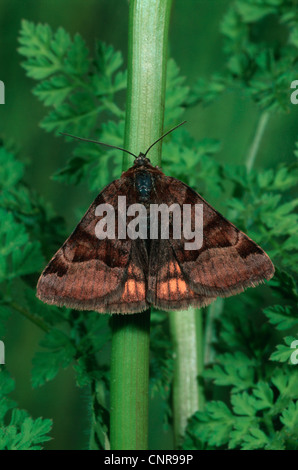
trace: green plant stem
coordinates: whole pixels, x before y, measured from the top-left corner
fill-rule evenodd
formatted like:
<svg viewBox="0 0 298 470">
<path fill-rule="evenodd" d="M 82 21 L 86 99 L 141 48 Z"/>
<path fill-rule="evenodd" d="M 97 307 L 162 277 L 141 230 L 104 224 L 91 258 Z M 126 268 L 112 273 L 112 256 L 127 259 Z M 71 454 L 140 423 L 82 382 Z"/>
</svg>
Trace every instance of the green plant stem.
<svg viewBox="0 0 298 470">
<path fill-rule="evenodd" d="M 111 375 L 111 419 L 110 424 L 111 430 L 110 441 L 112 450 L 146 450 L 148 447 L 148 396 L 149 374 L 149 343 L 150 321 L 150 310 L 139 314 L 114 316 L 112 320 L 112 352 Z"/>
<path fill-rule="evenodd" d="M 110 445 L 108 437 L 108 433 L 105 425 L 106 421 L 103 417 L 104 414 L 106 414 L 106 406 L 105 387 L 103 381 L 91 381 L 92 411 L 92 416 L 90 437 L 89 444 L 89 450 L 110 450 Z"/>
<path fill-rule="evenodd" d="M 204 360 L 204 364 L 207 365 L 211 364 L 214 360 L 214 352 L 212 344 L 216 339 L 216 335 L 214 329 L 214 324 L 216 319 L 219 318 L 223 310 L 224 303 L 224 299 L 220 297 L 208 307 L 206 318 L 205 337 Z"/>
<path fill-rule="evenodd" d="M 169 22 L 172 0 L 131 0 L 130 5 L 129 33 L 127 105 L 126 118 L 125 138 L 124 143 L 125 147 L 135 154 L 143 152 L 156 140 L 161 136 L 163 128 L 167 57 L 167 46 Z M 161 149 L 162 141 L 150 150 L 150 159 L 152 164 L 161 165 Z M 131 156 L 124 154 L 123 159 L 123 169 L 130 167 L 133 161 Z"/>
<path fill-rule="evenodd" d="M 264 111 L 260 116 L 257 126 L 253 141 L 248 152 L 245 163 L 248 172 L 250 172 L 251 171 L 254 165 L 257 154 L 258 153 L 262 138 L 268 123 L 270 114 L 266 111 Z"/>
<path fill-rule="evenodd" d="M 129 8 L 129 43 L 128 66 L 128 82 L 124 147 L 134 153 L 144 152 L 150 144 L 162 134 L 164 109 L 167 53 L 167 43 L 170 12 L 172 0 L 131 0 Z M 148 399 L 150 311 L 129 315 L 113 315 L 112 320 L 111 386 L 111 400 L 110 441 L 112 450 L 143 450 L 148 448 Z M 155 146 L 150 153 L 151 163 L 161 165 L 161 143 Z M 123 170 L 131 166 L 133 162 L 133 158 L 124 153 L 123 158 Z"/>
<path fill-rule="evenodd" d="M 202 409 L 204 405 L 204 395 L 201 377 L 204 365 L 203 342 L 203 327 L 202 310 L 191 308 L 186 311 L 175 311 L 170 313 L 170 325 L 174 351 L 174 371 L 173 394 L 173 409 L 174 435 L 175 447 L 178 447 L 181 439 L 184 434 L 188 419 L 195 412 Z"/>
</svg>

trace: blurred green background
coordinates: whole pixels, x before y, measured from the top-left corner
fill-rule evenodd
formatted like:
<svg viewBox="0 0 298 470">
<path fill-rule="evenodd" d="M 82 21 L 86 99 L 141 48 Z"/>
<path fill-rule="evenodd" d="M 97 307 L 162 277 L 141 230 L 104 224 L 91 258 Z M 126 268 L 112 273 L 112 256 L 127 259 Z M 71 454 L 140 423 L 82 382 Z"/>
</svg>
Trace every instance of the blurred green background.
<svg viewBox="0 0 298 470">
<path fill-rule="evenodd" d="M 66 218 L 68 231 L 72 230 L 77 221 L 78 210 L 87 208 L 94 197 L 85 186 L 75 187 L 67 186 L 54 181 L 50 177 L 58 168 L 63 166 L 70 155 L 70 145 L 40 129 L 38 125 L 45 113 L 43 105 L 30 93 L 34 82 L 27 78 L 19 63 L 23 60 L 17 52 L 20 23 L 23 18 L 35 22 L 48 23 L 54 30 L 61 25 L 72 35 L 79 31 L 92 51 L 96 38 L 113 45 L 116 50 L 121 50 L 126 62 L 127 54 L 128 3 L 124 0 L 53 0 L 49 1 L 41 0 L 2 0 L 0 4 L 0 79 L 4 81 L 6 88 L 6 104 L 0 106 L 0 137 L 7 142 L 13 142 L 19 152 L 20 158 L 30 163 L 27 167 L 26 181 L 48 201 L 52 203 L 57 213 Z M 20 407 L 28 410 L 33 417 L 43 416 L 54 420 L 53 440 L 47 445 L 48 449 L 75 449 L 84 447 L 87 443 L 88 413 L 87 391 L 76 389 L 71 368 L 59 374 L 55 380 L 40 389 L 32 390 L 30 382 L 31 361 L 42 334 L 37 329 L 19 315 L 15 314 L 10 321 L 5 341 L 7 367 L 16 381 L 16 390 L 14 396 Z M 199 77 L 206 78 L 223 67 L 224 59 L 219 24 L 231 1 L 227 0 L 175 0 L 173 6 L 169 51 L 179 66 L 189 85 Z M 253 137 L 260 112 L 239 89 L 239 93 L 227 93 L 206 109 L 198 106 L 185 113 L 190 132 L 197 138 L 218 138 L 222 143 L 221 151 L 215 156 L 224 162 L 235 163 L 243 161 Z M 291 162 L 294 142 L 297 137 L 297 112 L 295 108 L 292 113 L 273 116 L 266 130 L 255 167 L 270 168 L 281 162 Z M 157 396 L 151 404 L 150 420 L 151 432 L 150 448 L 169 448 L 171 440 L 171 430 L 163 428 L 161 408 L 162 404 Z M 274 35 L 274 24 L 267 23 L 268 33 Z"/>
</svg>

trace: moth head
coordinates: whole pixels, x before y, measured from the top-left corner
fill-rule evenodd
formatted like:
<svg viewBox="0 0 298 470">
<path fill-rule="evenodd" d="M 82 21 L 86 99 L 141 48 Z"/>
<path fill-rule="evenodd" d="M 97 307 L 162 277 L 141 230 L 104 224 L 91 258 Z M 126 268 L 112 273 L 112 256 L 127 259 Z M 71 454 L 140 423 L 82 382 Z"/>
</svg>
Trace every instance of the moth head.
<svg viewBox="0 0 298 470">
<path fill-rule="evenodd" d="M 140 152 L 139 156 L 136 157 L 134 162 L 134 166 L 141 166 L 148 165 L 149 162 L 150 164 L 150 159 L 145 156 L 146 155 L 141 152 Z"/>
</svg>

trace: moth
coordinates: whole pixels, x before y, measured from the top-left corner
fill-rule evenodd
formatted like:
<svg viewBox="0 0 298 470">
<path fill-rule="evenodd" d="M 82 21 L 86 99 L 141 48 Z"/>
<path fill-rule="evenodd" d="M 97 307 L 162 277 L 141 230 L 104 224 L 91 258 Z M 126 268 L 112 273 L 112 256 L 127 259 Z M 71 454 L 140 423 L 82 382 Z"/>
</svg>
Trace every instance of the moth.
<svg viewBox="0 0 298 470">
<path fill-rule="evenodd" d="M 137 156 L 126 150 L 122 149 L 135 157 L 134 164 L 117 179 L 104 188 L 91 205 L 73 232 L 53 257 L 40 276 L 37 287 L 37 297 L 46 303 L 82 310 L 92 310 L 103 313 L 129 314 L 143 311 L 152 306 L 162 310 L 176 310 L 206 306 L 219 297 L 230 297 L 271 278 L 274 273 L 274 267 L 268 255 L 253 241 L 218 212 L 190 187 L 175 178 L 165 175 L 161 169 L 152 165 L 147 155 L 152 146 L 182 124 L 178 125 L 154 142 L 145 153 L 141 153 Z M 148 211 L 152 204 L 178 204 L 181 208 L 185 204 L 201 204 L 203 208 L 203 242 L 201 248 L 194 250 L 186 250 L 184 245 L 187 241 L 182 231 L 180 239 L 173 238 L 173 220 L 169 218 L 169 239 L 141 239 L 121 238 L 117 232 L 114 239 L 98 239 L 95 234 L 96 226 L 103 216 L 97 216 L 96 209 L 100 204 L 108 204 L 114 207 L 116 219 L 123 216 L 117 208 L 118 196 L 126 196 L 127 206 L 138 203 L 144 204 Z M 192 211 L 190 216 L 195 217 Z"/>
</svg>

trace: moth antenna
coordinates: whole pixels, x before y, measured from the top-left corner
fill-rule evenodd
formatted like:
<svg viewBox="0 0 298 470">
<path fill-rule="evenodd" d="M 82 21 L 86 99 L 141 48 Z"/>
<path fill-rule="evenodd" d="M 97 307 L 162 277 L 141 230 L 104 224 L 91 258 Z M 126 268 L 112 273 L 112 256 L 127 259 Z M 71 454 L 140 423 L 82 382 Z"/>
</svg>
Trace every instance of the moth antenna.
<svg viewBox="0 0 298 470">
<path fill-rule="evenodd" d="M 152 147 L 162 139 L 170 133 L 177 129 L 178 128 L 186 123 L 188 121 L 183 121 L 183 122 L 179 124 L 173 128 L 168 131 L 164 134 L 152 144 L 150 146 L 147 150 L 144 156 L 146 156 Z"/>
<path fill-rule="evenodd" d="M 79 137 L 66 133 L 62 133 L 60 132 L 61 135 L 63 135 L 74 138 L 78 140 L 98 144 L 112 148 L 120 150 L 129 154 L 137 158 L 137 156 L 131 152 L 125 149 L 112 145 L 101 142 L 94 140 L 87 139 Z"/>
</svg>

